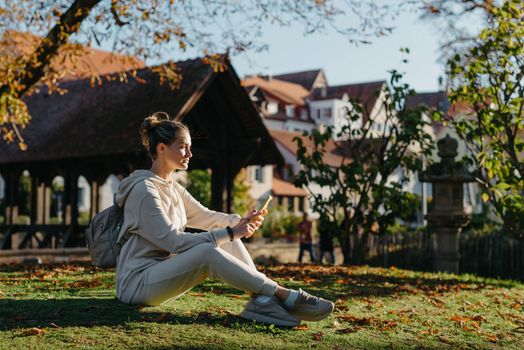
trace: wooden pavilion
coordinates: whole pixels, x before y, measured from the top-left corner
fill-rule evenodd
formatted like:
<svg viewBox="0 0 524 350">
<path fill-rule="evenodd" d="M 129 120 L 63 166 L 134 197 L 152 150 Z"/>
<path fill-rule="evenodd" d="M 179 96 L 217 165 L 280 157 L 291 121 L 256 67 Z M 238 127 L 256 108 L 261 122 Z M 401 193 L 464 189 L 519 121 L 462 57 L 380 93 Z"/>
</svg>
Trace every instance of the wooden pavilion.
<svg viewBox="0 0 524 350">
<path fill-rule="evenodd" d="M 17 145 L 0 142 L 0 174 L 5 182 L 4 219 L 0 226 L 0 249 L 12 249 L 34 247 L 35 241 L 39 248 L 50 247 L 51 241 L 58 247 L 83 246 L 86 226 L 78 223 L 78 180 L 81 175 L 89 182 L 91 190 L 91 205 L 89 216 L 93 217 L 99 210 L 99 188 L 111 173 L 122 178 L 129 175 L 134 169 L 150 167 L 150 161 L 140 142 L 139 127 L 144 117 L 156 111 L 164 111 L 188 125 L 192 133 L 194 154 L 189 169 L 212 169 L 212 209 L 229 212 L 231 208 L 233 179 L 242 168 L 249 165 L 283 164 L 283 159 L 229 61 L 225 62 L 226 70 L 218 73 L 198 59 L 176 63 L 183 77 L 180 88 L 173 90 L 166 84 L 161 84 L 154 67 L 138 70 L 137 79 L 132 78 L 126 83 L 103 76 L 104 84 L 91 88 L 88 79 L 69 80 L 60 85 L 69 91 L 63 95 L 46 93 L 45 89 L 25 98 L 33 119 L 23 133 L 29 149 L 22 153 Z M 64 195 L 61 224 L 49 223 L 50 189 L 55 175 L 64 177 Z M 30 223 L 20 225 L 17 219 L 20 200 L 18 196 L 21 174 L 28 170 L 31 180 Z M 21 237 L 15 247 L 12 238 L 15 233 Z"/>
</svg>

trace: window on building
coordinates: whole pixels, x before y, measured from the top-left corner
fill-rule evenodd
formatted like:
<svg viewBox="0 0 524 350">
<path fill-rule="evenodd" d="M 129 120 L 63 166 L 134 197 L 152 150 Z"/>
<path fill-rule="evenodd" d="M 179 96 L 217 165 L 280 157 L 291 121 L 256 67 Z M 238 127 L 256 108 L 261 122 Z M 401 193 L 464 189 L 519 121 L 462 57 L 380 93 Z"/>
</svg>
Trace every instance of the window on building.
<svg viewBox="0 0 524 350">
<path fill-rule="evenodd" d="M 304 120 L 308 118 L 308 112 L 306 108 L 302 108 L 300 113 L 301 119 L 305 119 Z"/>
<path fill-rule="evenodd" d="M 284 180 L 287 180 L 289 178 L 290 172 L 288 167 L 287 166 L 282 169 L 282 176 Z"/>
<path fill-rule="evenodd" d="M 278 113 L 278 103 L 274 102 L 268 102 L 267 105 L 267 112 L 271 115 Z"/>
<path fill-rule="evenodd" d="M 280 207 L 283 203 L 283 197 L 281 196 L 277 196 L 277 202 Z"/>
<path fill-rule="evenodd" d="M 295 113 L 295 106 L 291 105 L 286 105 L 286 116 L 292 118 L 290 117 L 294 117 Z"/>
<path fill-rule="evenodd" d="M 294 210 L 294 197 L 292 196 L 288 196 L 287 199 L 288 204 L 287 202 L 288 211 L 290 212 L 293 212 Z"/>
<path fill-rule="evenodd" d="M 332 108 L 323 108 L 322 111 L 322 117 L 325 118 L 331 118 L 332 114 Z"/>
<path fill-rule="evenodd" d="M 299 211 L 303 212 L 305 211 L 304 204 L 304 197 L 299 197 L 298 207 Z"/>
<path fill-rule="evenodd" d="M 316 112 L 317 116 L 317 120 L 320 120 L 321 118 L 321 110 L 320 108 L 316 110 L 317 114 Z"/>
<path fill-rule="evenodd" d="M 254 176 L 254 180 L 257 182 L 262 183 L 264 179 L 263 173 L 263 169 L 261 166 L 257 166 L 255 167 Z"/>
</svg>

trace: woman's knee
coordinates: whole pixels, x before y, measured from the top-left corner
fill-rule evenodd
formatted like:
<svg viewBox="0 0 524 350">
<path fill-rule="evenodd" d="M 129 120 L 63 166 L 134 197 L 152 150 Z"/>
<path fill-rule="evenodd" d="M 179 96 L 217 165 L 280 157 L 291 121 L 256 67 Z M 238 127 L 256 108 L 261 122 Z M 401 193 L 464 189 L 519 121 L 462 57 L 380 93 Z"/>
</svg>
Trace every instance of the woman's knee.
<svg viewBox="0 0 524 350">
<path fill-rule="evenodd" d="M 216 259 L 219 259 L 223 257 L 223 255 L 219 248 L 214 245 L 215 244 L 209 243 L 203 243 L 197 246 L 200 250 L 200 253 L 204 262 L 210 263 L 216 261 Z"/>
</svg>

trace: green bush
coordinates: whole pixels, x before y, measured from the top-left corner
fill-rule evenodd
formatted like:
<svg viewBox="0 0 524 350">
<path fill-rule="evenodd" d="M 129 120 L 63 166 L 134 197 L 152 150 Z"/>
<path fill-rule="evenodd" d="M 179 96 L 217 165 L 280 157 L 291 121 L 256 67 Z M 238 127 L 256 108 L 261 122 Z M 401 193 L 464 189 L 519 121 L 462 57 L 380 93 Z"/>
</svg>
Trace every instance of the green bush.
<svg viewBox="0 0 524 350">
<path fill-rule="evenodd" d="M 81 225 L 88 225 L 90 221 L 89 212 L 79 212 L 78 219 L 78 224 Z"/>
<path fill-rule="evenodd" d="M 273 239 L 278 238 L 284 236 L 295 236 L 298 231 L 298 224 L 301 220 L 301 218 L 287 211 L 287 209 L 283 206 L 276 206 L 269 209 L 269 213 L 265 218 L 264 223 L 260 231 L 263 237 Z"/>
</svg>

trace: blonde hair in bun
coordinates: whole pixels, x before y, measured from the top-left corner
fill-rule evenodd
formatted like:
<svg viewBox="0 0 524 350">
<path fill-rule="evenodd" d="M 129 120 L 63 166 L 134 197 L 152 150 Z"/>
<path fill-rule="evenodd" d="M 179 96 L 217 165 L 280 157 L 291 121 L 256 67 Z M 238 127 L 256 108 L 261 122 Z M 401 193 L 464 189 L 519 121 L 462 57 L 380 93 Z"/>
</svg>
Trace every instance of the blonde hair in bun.
<svg viewBox="0 0 524 350">
<path fill-rule="evenodd" d="M 169 146 L 180 134 L 180 132 L 187 132 L 189 135 L 189 130 L 185 124 L 172 120 L 166 112 L 159 111 L 154 113 L 148 117 L 145 118 L 141 125 L 140 132 L 142 143 L 148 152 L 149 155 L 152 160 L 156 159 L 156 148 L 159 143 L 163 143 Z"/>
</svg>

